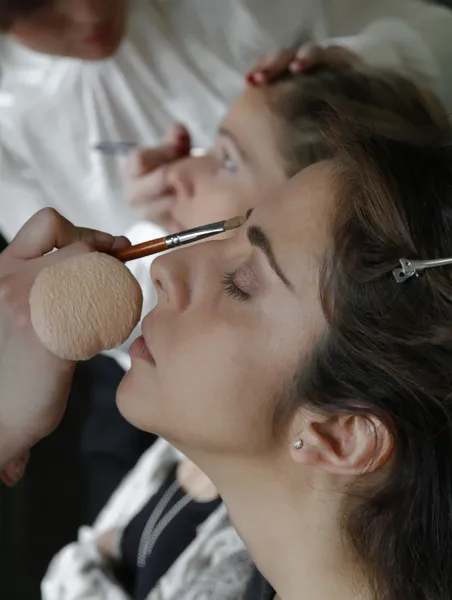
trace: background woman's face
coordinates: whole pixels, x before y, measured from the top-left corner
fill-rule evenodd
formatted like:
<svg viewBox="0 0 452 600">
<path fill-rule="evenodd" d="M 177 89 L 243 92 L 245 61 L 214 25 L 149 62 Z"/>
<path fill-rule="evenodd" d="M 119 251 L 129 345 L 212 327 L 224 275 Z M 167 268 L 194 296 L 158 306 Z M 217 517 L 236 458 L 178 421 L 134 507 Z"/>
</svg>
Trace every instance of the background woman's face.
<svg viewBox="0 0 452 600">
<path fill-rule="evenodd" d="M 238 454 L 265 453 L 274 445 L 272 424 L 276 398 L 290 381 L 324 325 L 318 290 L 319 265 L 328 244 L 333 200 L 331 164 L 324 163 L 305 170 L 288 183 L 272 198 L 258 207 L 237 234 L 228 240 L 206 243 L 172 253 L 155 261 L 152 268 L 152 277 L 158 291 L 158 307 L 143 320 L 142 331 L 152 357 L 135 358 L 119 389 L 118 404 L 123 415 L 137 426 L 164 436 L 184 450 Z"/>
<path fill-rule="evenodd" d="M 265 90 L 247 89 L 232 106 L 220 127 L 213 147 L 202 157 L 190 157 L 169 165 L 166 169 L 169 190 L 173 191 L 173 196 L 170 219 L 173 223 L 171 230 L 177 231 L 207 223 L 221 220 L 245 213 L 247 209 L 255 206 L 267 196 L 271 190 L 282 184 L 287 179 L 282 158 L 276 144 L 276 136 L 281 124 L 277 122 L 270 109 Z"/>
<path fill-rule="evenodd" d="M 46 7 L 38 11 L 33 15 L 16 23 L 11 32 L 14 38 L 25 46 L 42 53 L 65 56 L 87 60 L 98 60 L 107 58 L 116 52 L 125 34 L 128 0 L 51 0 Z"/>
</svg>

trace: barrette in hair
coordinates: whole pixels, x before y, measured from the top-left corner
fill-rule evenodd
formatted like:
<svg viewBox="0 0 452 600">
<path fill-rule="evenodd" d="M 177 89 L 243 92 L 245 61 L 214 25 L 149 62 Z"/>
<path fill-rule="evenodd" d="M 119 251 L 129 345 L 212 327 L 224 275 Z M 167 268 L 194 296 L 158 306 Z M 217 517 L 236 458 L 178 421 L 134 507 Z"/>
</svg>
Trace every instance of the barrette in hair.
<svg viewBox="0 0 452 600">
<path fill-rule="evenodd" d="M 413 276 L 419 276 L 419 273 L 425 269 L 444 266 L 452 264 L 452 258 L 427 260 L 412 260 L 401 258 L 399 261 L 401 266 L 393 270 L 392 272 L 397 283 L 402 283 Z"/>
</svg>

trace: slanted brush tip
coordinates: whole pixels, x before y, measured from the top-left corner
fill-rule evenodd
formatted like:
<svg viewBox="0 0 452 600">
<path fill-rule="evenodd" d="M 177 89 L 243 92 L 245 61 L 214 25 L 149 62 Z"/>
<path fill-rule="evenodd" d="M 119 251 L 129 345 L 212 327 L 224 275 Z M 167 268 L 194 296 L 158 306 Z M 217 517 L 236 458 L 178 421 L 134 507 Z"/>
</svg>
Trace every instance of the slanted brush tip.
<svg viewBox="0 0 452 600">
<path fill-rule="evenodd" d="M 232 230 L 241 226 L 245 223 L 246 219 L 244 216 L 239 216 L 226 220 L 224 223 L 224 231 Z"/>
</svg>

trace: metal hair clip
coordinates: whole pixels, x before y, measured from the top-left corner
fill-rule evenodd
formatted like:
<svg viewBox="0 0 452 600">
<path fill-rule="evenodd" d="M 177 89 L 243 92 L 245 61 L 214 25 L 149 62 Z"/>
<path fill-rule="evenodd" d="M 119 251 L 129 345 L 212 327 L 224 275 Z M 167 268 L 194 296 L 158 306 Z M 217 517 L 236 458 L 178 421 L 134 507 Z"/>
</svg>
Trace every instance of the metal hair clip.
<svg viewBox="0 0 452 600">
<path fill-rule="evenodd" d="M 397 283 L 402 283 L 413 276 L 418 276 L 424 269 L 449 265 L 452 265 L 452 258 L 427 260 L 410 260 L 403 258 L 399 260 L 401 267 L 399 268 L 395 268 L 392 272 Z"/>
</svg>

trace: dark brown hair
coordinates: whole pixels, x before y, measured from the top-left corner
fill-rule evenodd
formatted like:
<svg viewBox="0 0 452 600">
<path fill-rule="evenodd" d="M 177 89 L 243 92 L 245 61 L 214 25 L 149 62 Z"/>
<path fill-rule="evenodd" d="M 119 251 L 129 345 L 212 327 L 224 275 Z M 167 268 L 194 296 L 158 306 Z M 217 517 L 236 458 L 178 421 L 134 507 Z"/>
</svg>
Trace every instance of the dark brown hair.
<svg viewBox="0 0 452 600">
<path fill-rule="evenodd" d="M 304 168 L 320 160 L 331 157 L 333 150 L 325 139 L 324 132 L 325 115 L 333 106 L 338 114 L 347 115 L 362 124 L 384 133 L 388 127 L 404 130 L 406 126 L 423 128 L 433 122 L 442 128 L 445 122 L 445 110 L 439 101 L 429 91 L 420 89 L 408 79 L 392 71 L 368 67 L 364 64 L 359 67 L 349 66 L 336 67 L 322 66 L 297 76 L 283 74 L 269 90 L 269 101 L 276 119 L 276 135 L 282 155 L 285 160 L 287 176 L 292 176 Z"/>
<path fill-rule="evenodd" d="M 36 12 L 46 7 L 51 4 L 51 0 L 0 0 L 0 32 L 7 32 L 14 24 L 19 19 L 31 17 Z"/>
<path fill-rule="evenodd" d="M 426 121 L 421 127 L 403 121 L 396 116 L 383 127 L 360 122 L 356 114 L 339 116 L 335 112 L 329 137 L 337 169 L 337 207 L 333 227 L 333 250 L 326 258 L 321 280 L 321 290 L 328 328 L 298 382 L 297 399 L 323 412 L 374 415 L 387 424 L 394 437 L 395 449 L 391 472 L 384 483 L 366 491 L 365 497 L 345 511 L 345 532 L 358 557 L 366 566 L 378 600 L 451 600 L 452 593 L 452 267 L 435 268 L 402 283 L 397 283 L 392 272 L 401 257 L 427 259 L 452 257 L 452 136 L 445 122 Z"/>
</svg>

